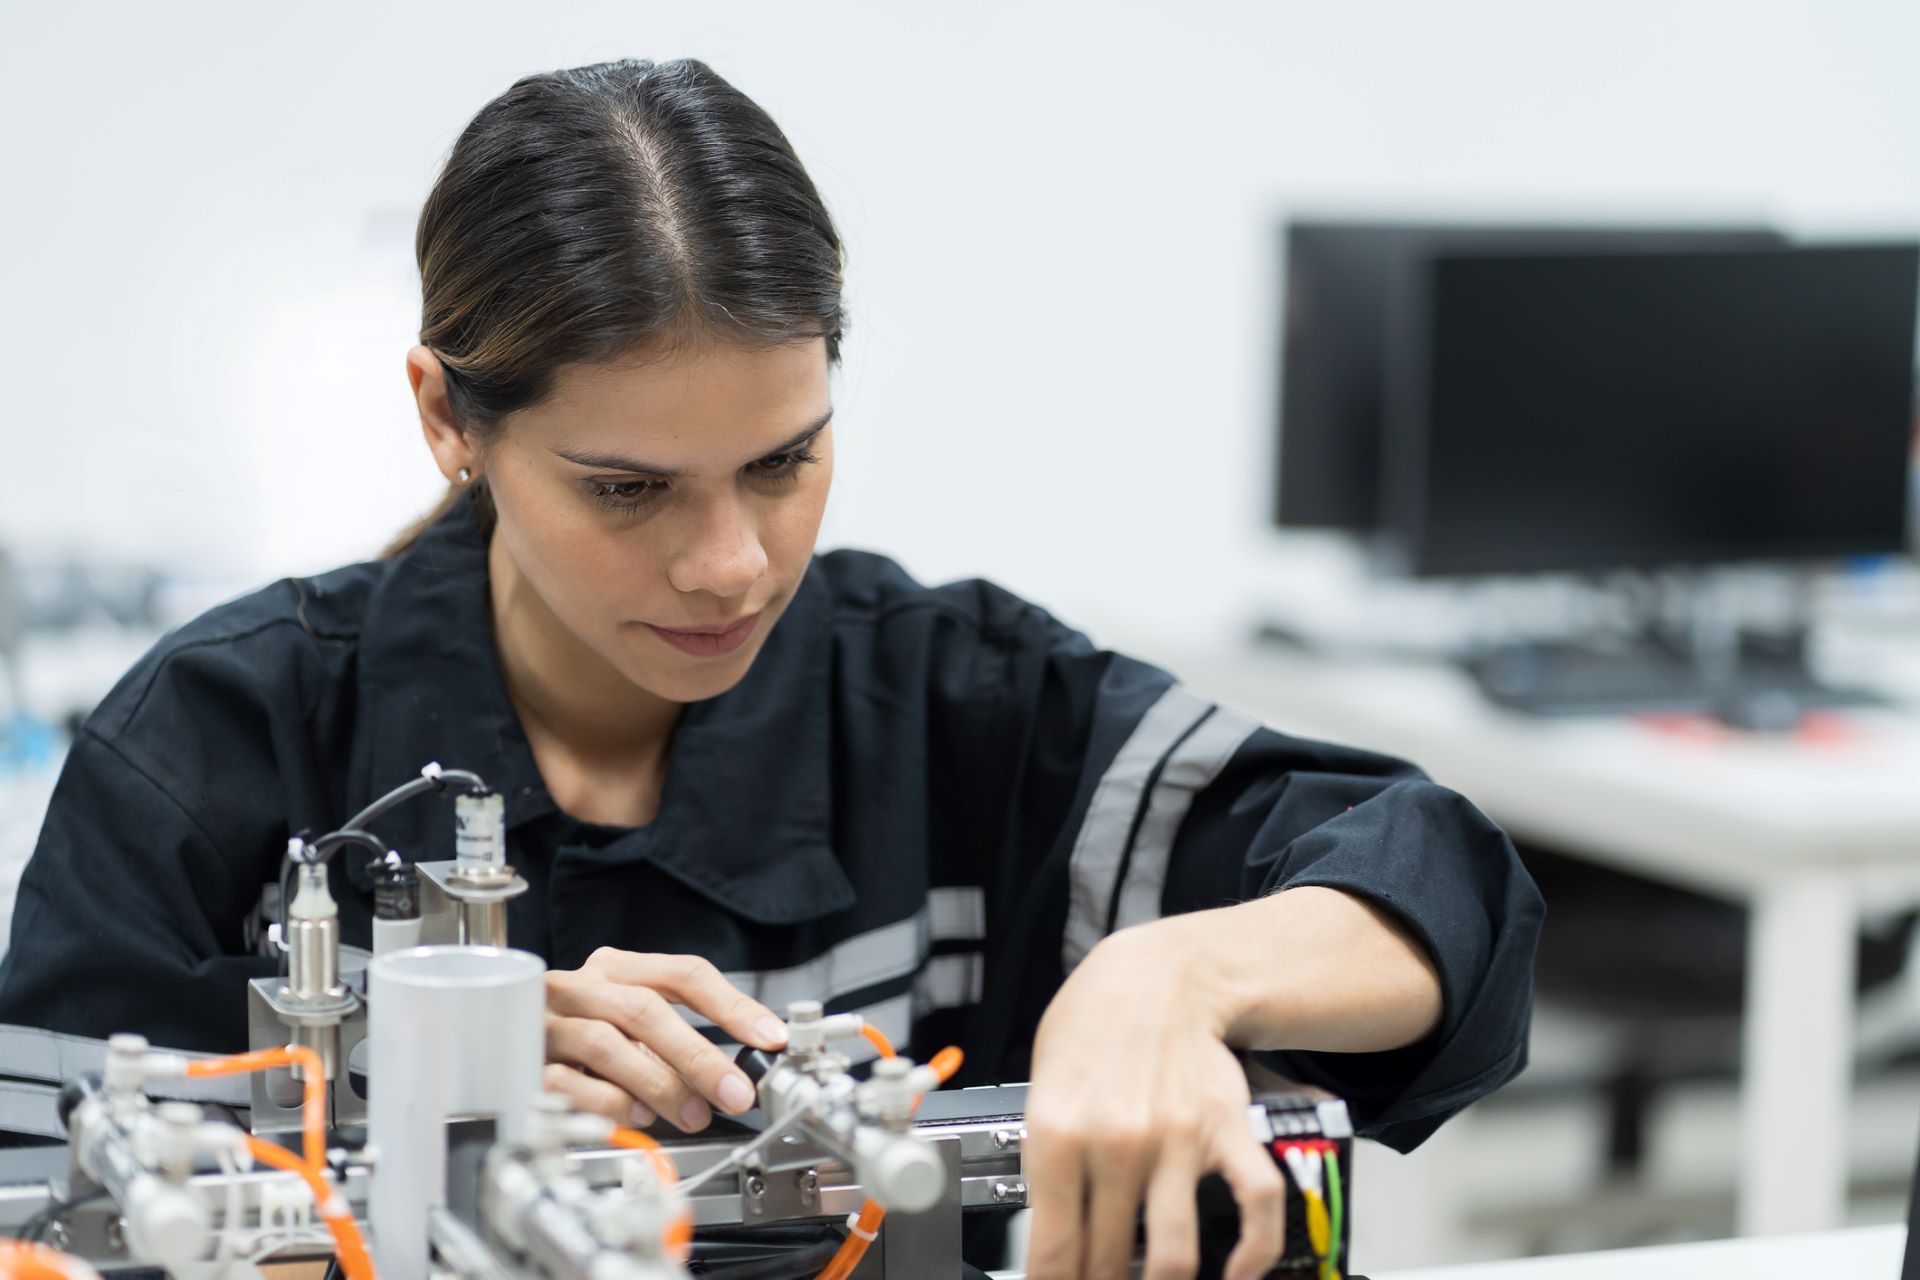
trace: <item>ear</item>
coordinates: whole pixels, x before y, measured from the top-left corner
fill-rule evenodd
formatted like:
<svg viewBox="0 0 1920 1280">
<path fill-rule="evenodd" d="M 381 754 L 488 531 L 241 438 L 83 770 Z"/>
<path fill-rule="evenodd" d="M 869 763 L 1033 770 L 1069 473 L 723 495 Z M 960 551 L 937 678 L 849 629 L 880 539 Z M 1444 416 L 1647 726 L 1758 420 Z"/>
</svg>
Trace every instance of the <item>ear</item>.
<svg viewBox="0 0 1920 1280">
<path fill-rule="evenodd" d="M 479 453 L 475 443 L 454 419 L 447 394 L 444 368 L 435 354 L 423 345 L 414 345 L 406 355 L 407 375 L 417 403 L 423 435 L 440 471 L 449 483 L 460 483 L 459 474 L 464 467 L 474 477 L 480 473 Z"/>
</svg>

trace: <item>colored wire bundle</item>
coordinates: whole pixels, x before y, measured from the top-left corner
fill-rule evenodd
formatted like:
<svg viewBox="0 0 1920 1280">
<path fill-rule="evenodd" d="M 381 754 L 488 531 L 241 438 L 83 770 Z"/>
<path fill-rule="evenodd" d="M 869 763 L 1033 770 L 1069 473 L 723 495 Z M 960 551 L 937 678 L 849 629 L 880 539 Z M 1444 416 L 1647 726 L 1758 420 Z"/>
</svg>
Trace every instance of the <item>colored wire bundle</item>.
<svg viewBox="0 0 1920 1280">
<path fill-rule="evenodd" d="M 1340 1280 L 1339 1253 L 1344 1225 L 1344 1207 L 1337 1148 L 1330 1140 L 1314 1140 L 1276 1143 L 1276 1149 L 1304 1203 L 1308 1238 L 1318 1262 L 1318 1280 Z"/>
</svg>

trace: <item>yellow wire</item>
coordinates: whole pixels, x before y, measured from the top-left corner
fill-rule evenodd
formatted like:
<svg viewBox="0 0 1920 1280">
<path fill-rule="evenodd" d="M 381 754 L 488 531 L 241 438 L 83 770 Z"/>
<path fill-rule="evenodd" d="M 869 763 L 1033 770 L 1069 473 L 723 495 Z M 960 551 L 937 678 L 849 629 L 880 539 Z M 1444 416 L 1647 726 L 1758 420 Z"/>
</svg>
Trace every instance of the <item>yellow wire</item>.
<svg viewBox="0 0 1920 1280">
<path fill-rule="evenodd" d="M 1309 1238 L 1316 1257 L 1321 1261 L 1321 1274 L 1327 1277 L 1331 1236 L 1330 1220 L 1324 1199 L 1319 1193 L 1310 1189 L 1303 1189 L 1302 1193 L 1306 1208 L 1306 1220 Z"/>
</svg>

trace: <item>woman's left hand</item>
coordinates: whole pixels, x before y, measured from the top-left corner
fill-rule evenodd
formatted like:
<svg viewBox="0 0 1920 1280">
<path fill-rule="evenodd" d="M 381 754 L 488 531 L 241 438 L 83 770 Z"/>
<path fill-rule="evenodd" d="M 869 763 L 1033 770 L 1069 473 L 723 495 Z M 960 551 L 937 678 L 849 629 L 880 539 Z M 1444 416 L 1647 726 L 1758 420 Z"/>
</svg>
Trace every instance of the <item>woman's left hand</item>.
<svg viewBox="0 0 1920 1280">
<path fill-rule="evenodd" d="M 1221 1172 L 1239 1205 L 1243 1234 L 1224 1271 L 1226 1280 L 1258 1280 L 1277 1262 L 1284 1237 L 1284 1183 L 1279 1170 L 1248 1129 L 1250 1094 L 1242 1065 L 1224 1041 L 1229 1016 L 1201 973 L 1181 964 L 1182 948 L 1160 936 L 1168 920 L 1126 929 L 1101 941 L 1073 971 L 1041 1019 L 1034 1048 L 1024 1158 L 1033 1212 L 1028 1262 L 1030 1280 L 1105 1280 L 1126 1277 L 1134 1251 L 1136 1214 L 1145 1200 L 1146 1280 L 1194 1276 L 1198 1266 L 1197 1183 L 1209 1170 Z"/>
</svg>

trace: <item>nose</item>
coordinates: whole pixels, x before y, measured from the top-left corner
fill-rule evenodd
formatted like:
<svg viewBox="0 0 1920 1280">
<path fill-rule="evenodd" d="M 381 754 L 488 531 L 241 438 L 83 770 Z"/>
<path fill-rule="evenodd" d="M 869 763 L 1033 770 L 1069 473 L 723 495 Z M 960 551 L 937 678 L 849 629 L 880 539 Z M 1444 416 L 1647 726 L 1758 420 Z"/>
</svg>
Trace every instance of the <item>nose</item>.
<svg viewBox="0 0 1920 1280">
<path fill-rule="evenodd" d="M 726 600 L 745 595 L 767 570 L 768 560 L 752 515 L 736 494 L 729 494 L 701 503 L 691 515 L 686 531 L 686 542 L 667 567 L 669 582 L 682 593 L 707 592 Z"/>
</svg>

